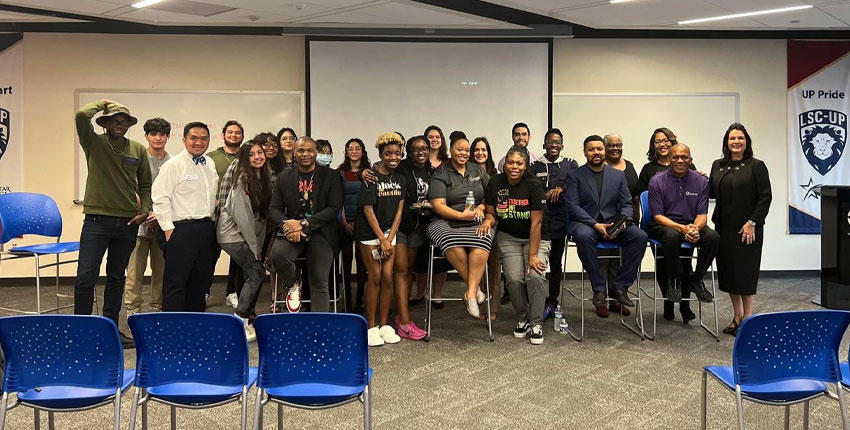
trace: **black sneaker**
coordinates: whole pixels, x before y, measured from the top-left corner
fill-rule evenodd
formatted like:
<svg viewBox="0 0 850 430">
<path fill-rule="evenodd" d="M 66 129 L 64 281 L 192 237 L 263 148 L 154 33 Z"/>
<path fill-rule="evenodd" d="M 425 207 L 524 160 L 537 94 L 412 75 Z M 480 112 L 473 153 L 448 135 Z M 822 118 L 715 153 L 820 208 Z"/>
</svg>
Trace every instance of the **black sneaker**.
<svg viewBox="0 0 850 430">
<path fill-rule="evenodd" d="M 122 344 L 123 349 L 135 349 L 135 344 L 134 339 L 121 332 L 119 332 L 119 336 Z"/>
<path fill-rule="evenodd" d="M 514 337 L 520 339 L 525 338 L 526 336 L 532 328 L 529 322 L 525 321 L 517 322 L 517 326 L 514 331 Z"/>
<path fill-rule="evenodd" d="M 542 325 L 535 325 L 531 328 L 530 341 L 531 345 L 539 345 L 543 344 L 544 339 L 543 334 L 543 329 Z"/>
<path fill-rule="evenodd" d="M 667 299 L 672 302 L 681 302 L 682 292 L 681 282 L 678 277 L 678 276 L 671 276 L 668 280 L 667 295 Z"/>
<path fill-rule="evenodd" d="M 701 276 L 694 274 L 689 283 L 690 288 L 700 302 L 709 303 L 714 300 L 712 293 L 707 290 L 705 286 L 704 282 Z"/>
</svg>

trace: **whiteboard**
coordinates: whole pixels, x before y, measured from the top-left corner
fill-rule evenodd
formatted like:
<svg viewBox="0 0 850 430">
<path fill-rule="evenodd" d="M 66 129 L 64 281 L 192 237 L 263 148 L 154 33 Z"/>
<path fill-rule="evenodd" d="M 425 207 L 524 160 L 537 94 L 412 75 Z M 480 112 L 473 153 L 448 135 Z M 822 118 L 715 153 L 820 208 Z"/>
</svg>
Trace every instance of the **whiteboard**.
<svg viewBox="0 0 850 430">
<path fill-rule="evenodd" d="M 311 136 L 329 140 L 337 149 L 350 137 L 360 137 L 366 144 L 371 160 L 378 159 L 374 144 L 379 134 L 388 131 L 399 131 L 407 138 L 422 134 L 431 123 L 441 127 L 447 140 L 452 130 L 464 131 L 471 142 L 476 136 L 487 136 L 496 160 L 501 159 L 512 144 L 511 129 L 516 122 L 528 123 L 533 136 L 531 145 L 540 145 L 549 120 L 549 103 L 551 97 L 549 47 L 547 42 L 524 41 L 508 42 L 405 41 L 369 42 L 345 41 L 309 41 L 309 77 Z M 343 158 L 336 155 L 335 163 Z"/>
<path fill-rule="evenodd" d="M 667 127 L 675 133 L 679 141 L 690 147 L 694 163 L 699 169 L 707 172 L 713 160 L 721 157 L 723 135 L 730 124 L 740 120 L 739 93 L 553 93 L 553 126 L 561 129 L 564 134 L 564 155 L 577 159 L 580 166 L 585 162 L 582 145 L 584 138 L 593 134 L 603 135 L 613 133 L 620 134 L 624 143 L 623 157 L 632 162 L 638 172 L 647 161 L 646 155 L 652 131 L 660 127 Z"/>
<path fill-rule="evenodd" d="M 171 136 L 165 149 L 173 156 L 183 150 L 182 131 L 184 124 L 193 121 L 201 121 L 209 126 L 211 134 L 210 151 L 222 145 L 221 129 L 226 121 L 233 119 L 241 122 L 245 131 L 245 142 L 261 132 L 276 132 L 284 126 L 294 128 L 297 134 L 305 130 L 304 92 L 276 91 L 242 91 L 238 90 L 188 91 L 105 90 L 81 89 L 76 91 L 76 110 L 90 102 L 106 98 L 124 104 L 140 122 L 131 128 L 126 136 L 147 146 L 142 125 L 148 119 L 161 116 L 172 124 Z M 87 176 L 87 167 L 85 157 L 75 133 L 76 163 L 75 200 L 82 200 Z M 93 122 L 96 133 L 102 133 L 102 129 Z"/>
</svg>

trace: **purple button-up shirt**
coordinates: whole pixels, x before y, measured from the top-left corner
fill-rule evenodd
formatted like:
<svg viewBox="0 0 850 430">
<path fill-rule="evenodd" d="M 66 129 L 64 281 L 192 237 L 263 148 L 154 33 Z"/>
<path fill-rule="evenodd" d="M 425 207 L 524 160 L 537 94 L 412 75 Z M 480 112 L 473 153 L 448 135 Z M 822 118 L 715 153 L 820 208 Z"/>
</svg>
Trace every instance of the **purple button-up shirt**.
<svg viewBox="0 0 850 430">
<path fill-rule="evenodd" d="M 653 176 L 649 182 L 648 195 L 650 216 L 662 215 L 678 223 L 692 223 L 698 215 L 705 215 L 708 211 L 709 187 L 708 179 L 689 169 L 682 178 L 677 178 L 670 169 Z"/>
</svg>

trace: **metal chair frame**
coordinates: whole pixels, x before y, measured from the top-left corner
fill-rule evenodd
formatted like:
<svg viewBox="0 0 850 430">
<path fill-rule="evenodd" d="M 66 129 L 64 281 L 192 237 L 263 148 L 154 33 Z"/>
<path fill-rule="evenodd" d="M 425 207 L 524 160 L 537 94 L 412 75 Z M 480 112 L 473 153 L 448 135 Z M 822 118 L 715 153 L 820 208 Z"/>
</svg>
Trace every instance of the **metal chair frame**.
<svg viewBox="0 0 850 430">
<path fill-rule="evenodd" d="M 0 310 L 16 313 L 31 315 L 36 315 L 73 307 L 73 303 L 68 305 L 59 306 L 59 298 L 73 298 L 73 295 L 59 294 L 60 274 L 60 266 L 66 264 L 77 263 L 78 259 L 60 261 L 60 254 L 55 254 L 56 262 L 43 265 L 40 262 L 40 254 L 28 252 L 15 252 L 5 251 L 4 244 L 0 244 L 0 262 L 4 261 L 28 258 L 33 258 L 35 263 L 36 295 L 36 312 L 28 311 L 0 306 Z M 48 309 L 42 310 L 40 294 L 41 290 L 41 280 L 40 271 L 52 267 L 56 268 L 55 280 L 56 294 L 56 307 Z M 56 238 L 56 243 L 60 243 L 60 238 Z"/>
<path fill-rule="evenodd" d="M 336 275 L 341 268 L 341 259 L 338 252 L 333 261 L 333 270 L 331 284 L 333 294 L 329 302 L 333 304 L 333 312 L 338 313 L 338 303 L 342 302 L 342 306 L 345 307 L 345 288 L 338 289 L 338 285 L 341 277 Z M 276 274 L 274 286 L 272 284 L 272 295 L 273 313 L 277 313 L 277 305 L 285 305 L 286 299 L 280 300 L 278 295 L 279 287 L 282 281 L 281 277 Z M 294 261 L 298 262 L 300 261 L 305 263 L 307 262 L 306 257 L 299 257 Z M 301 303 L 311 303 L 311 299 L 302 299 Z M 348 310 L 346 307 L 345 309 L 346 313 Z"/>
<path fill-rule="evenodd" d="M 447 260 L 446 256 L 435 256 L 435 245 L 430 242 L 429 251 L 429 256 L 427 276 L 427 282 L 426 319 L 425 323 L 426 329 L 426 334 L 425 341 L 430 341 L 431 335 L 433 280 L 434 260 L 439 259 Z M 487 307 L 486 318 L 489 341 L 492 342 L 495 340 L 492 329 L 491 310 L 491 298 L 489 282 L 489 269 L 485 263 L 484 283 Z M 463 297 L 441 297 L 440 300 L 445 301 L 464 301 Z M 449 272 L 457 272 L 453 267 Z"/>
<path fill-rule="evenodd" d="M 579 300 L 580 326 L 580 334 L 576 335 L 572 329 L 567 333 L 575 340 L 581 343 L 584 339 L 585 313 L 585 303 L 592 300 L 585 296 L 586 291 L 585 284 L 585 271 L 582 265 L 581 274 L 581 290 L 580 295 L 570 288 L 566 286 L 566 276 L 561 279 L 561 290 L 559 296 L 559 302 L 563 303 L 564 291 L 574 298 Z M 629 325 L 621 313 L 620 318 L 621 324 L 643 340 L 647 339 L 647 335 L 644 329 L 644 325 L 642 313 L 642 304 L 640 296 L 640 278 L 641 268 L 639 264 L 637 272 L 636 285 L 633 292 L 627 290 L 627 294 L 636 302 L 635 307 L 635 327 Z M 567 266 L 569 248 L 577 248 L 577 244 L 568 239 L 563 258 L 563 266 L 565 270 Z M 620 254 L 616 256 L 598 256 L 597 259 L 617 259 L 622 260 L 622 248 L 619 246 L 616 247 Z M 606 296 L 606 303 L 617 300 Z M 615 249 L 608 247 L 599 247 L 597 244 L 597 250 L 602 249 Z M 563 306 L 564 311 L 567 309 Z"/>
</svg>

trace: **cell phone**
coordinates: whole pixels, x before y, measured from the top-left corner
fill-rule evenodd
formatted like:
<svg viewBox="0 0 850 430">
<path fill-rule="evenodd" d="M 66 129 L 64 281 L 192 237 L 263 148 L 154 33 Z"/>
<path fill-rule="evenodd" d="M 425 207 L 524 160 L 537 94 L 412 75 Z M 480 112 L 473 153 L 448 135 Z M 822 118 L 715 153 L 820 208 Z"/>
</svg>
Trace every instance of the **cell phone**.
<svg viewBox="0 0 850 430">
<path fill-rule="evenodd" d="M 377 261 L 381 259 L 381 253 L 379 249 L 373 249 L 371 252 L 372 258 Z"/>
</svg>

